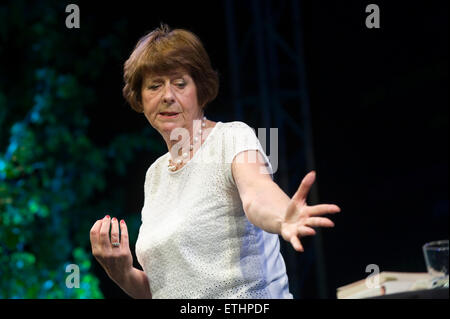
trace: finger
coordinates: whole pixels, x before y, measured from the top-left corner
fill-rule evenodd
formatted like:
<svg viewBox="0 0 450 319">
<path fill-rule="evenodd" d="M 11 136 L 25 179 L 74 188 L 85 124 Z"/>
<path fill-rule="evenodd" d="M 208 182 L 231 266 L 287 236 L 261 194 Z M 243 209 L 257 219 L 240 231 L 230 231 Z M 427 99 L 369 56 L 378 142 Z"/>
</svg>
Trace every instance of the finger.
<svg viewBox="0 0 450 319">
<path fill-rule="evenodd" d="M 109 240 L 110 222 L 110 218 L 108 215 L 104 217 L 102 221 L 102 225 L 100 231 L 100 245 L 101 245 L 103 249 L 109 250 L 111 247 L 110 238 Z"/>
<path fill-rule="evenodd" d="M 306 202 L 306 199 L 312 185 L 314 183 L 316 174 L 315 171 L 312 171 L 306 175 L 303 179 L 297 191 L 294 195 L 292 199 L 299 202 Z"/>
<path fill-rule="evenodd" d="M 99 243 L 100 239 L 99 237 L 100 233 L 100 229 L 102 224 L 102 220 L 97 220 L 92 227 L 90 231 L 90 240 L 93 252 L 94 250 L 94 249 L 98 248 Z"/>
<path fill-rule="evenodd" d="M 290 242 L 295 250 L 301 252 L 305 251 L 304 250 L 302 245 L 298 237 L 296 236 L 292 236 L 290 240 Z"/>
<path fill-rule="evenodd" d="M 341 210 L 337 205 L 331 204 L 322 204 L 318 205 L 310 206 L 304 208 L 304 212 L 310 216 L 315 216 L 333 213 L 337 213 L 341 211 Z"/>
<path fill-rule="evenodd" d="M 121 236 L 121 247 L 125 247 L 125 248 L 129 247 L 129 238 L 128 233 L 127 226 L 124 220 L 121 220 L 120 224 Z"/>
<path fill-rule="evenodd" d="M 119 227 L 117 219 L 114 217 L 111 221 L 111 244 L 114 243 L 118 243 L 120 242 L 119 237 Z"/>
<path fill-rule="evenodd" d="M 333 227 L 335 226 L 333 222 L 329 219 L 324 217 L 312 217 L 308 218 L 305 224 L 306 225 L 310 227 Z"/>
<path fill-rule="evenodd" d="M 304 226 L 303 225 L 298 227 L 298 233 L 300 237 L 312 236 L 316 234 L 316 231 L 310 227 Z"/>
</svg>

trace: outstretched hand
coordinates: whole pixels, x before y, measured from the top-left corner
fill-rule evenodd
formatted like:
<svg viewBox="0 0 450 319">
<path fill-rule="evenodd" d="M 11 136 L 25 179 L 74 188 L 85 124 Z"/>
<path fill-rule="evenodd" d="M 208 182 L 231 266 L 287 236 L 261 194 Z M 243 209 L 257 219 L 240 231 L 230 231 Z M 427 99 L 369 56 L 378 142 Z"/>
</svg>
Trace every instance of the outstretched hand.
<svg viewBox="0 0 450 319">
<path fill-rule="evenodd" d="M 314 171 L 310 171 L 303 179 L 297 191 L 291 199 L 288 205 L 281 227 L 281 235 L 285 240 L 290 242 L 296 251 L 303 252 L 304 249 L 300 241 L 301 237 L 316 235 L 316 231 L 312 227 L 334 227 L 334 223 L 330 219 L 318 216 L 326 214 L 336 213 L 340 212 L 340 208 L 336 205 L 332 204 L 321 204 L 312 206 L 308 206 L 306 203 L 307 196 L 313 183 L 314 183 L 316 175 Z"/>
</svg>

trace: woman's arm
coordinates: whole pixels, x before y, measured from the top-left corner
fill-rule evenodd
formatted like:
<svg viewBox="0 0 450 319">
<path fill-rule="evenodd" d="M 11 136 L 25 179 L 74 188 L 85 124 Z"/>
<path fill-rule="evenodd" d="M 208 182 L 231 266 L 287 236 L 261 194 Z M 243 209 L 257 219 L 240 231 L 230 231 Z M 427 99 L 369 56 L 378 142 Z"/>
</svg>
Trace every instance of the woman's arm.
<svg viewBox="0 0 450 319">
<path fill-rule="evenodd" d="M 244 210 L 249 221 L 256 226 L 268 232 L 279 234 L 281 233 L 281 224 L 283 220 L 286 209 L 290 199 L 271 178 L 264 164 L 260 154 L 257 156 L 248 154 L 257 151 L 246 151 L 238 154 L 233 161 L 232 166 L 232 173 L 240 195 Z M 256 163 L 249 162 L 249 159 L 257 159 Z"/>
<path fill-rule="evenodd" d="M 315 178 L 315 172 L 312 172 L 305 176 L 296 194 L 291 198 L 285 194 L 275 182 L 273 182 L 268 173 L 261 154 L 249 156 L 249 153 L 258 151 L 245 151 L 237 155 L 233 161 L 232 166 L 232 173 L 238 189 L 243 205 L 244 210 L 249 221 L 256 226 L 268 232 L 281 235 L 285 240 L 290 241 L 296 251 L 303 251 L 303 248 L 298 237 L 310 236 L 315 234 L 313 227 L 333 227 L 334 223 L 327 218 L 317 216 L 330 213 L 336 213 L 340 211 L 339 206 L 325 204 L 321 205 L 309 206 L 306 203 L 306 198 Z M 248 158 L 253 159 L 257 158 L 256 163 L 249 162 Z"/>
<path fill-rule="evenodd" d="M 126 275 L 115 279 L 111 278 L 115 283 L 131 297 L 137 299 L 151 299 L 152 297 L 150 290 L 147 275 L 143 271 L 133 267 L 131 271 Z"/>
</svg>

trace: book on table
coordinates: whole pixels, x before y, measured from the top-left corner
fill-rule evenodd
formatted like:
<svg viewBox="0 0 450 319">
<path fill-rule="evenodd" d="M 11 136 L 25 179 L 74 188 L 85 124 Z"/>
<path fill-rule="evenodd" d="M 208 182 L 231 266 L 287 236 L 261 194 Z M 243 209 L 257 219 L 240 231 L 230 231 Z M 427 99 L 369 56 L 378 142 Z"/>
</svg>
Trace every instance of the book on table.
<svg viewBox="0 0 450 319">
<path fill-rule="evenodd" d="M 430 286 L 430 275 L 426 272 L 392 272 L 386 271 L 338 288 L 337 289 L 337 299 L 359 299 L 409 291 L 428 289 Z"/>
</svg>

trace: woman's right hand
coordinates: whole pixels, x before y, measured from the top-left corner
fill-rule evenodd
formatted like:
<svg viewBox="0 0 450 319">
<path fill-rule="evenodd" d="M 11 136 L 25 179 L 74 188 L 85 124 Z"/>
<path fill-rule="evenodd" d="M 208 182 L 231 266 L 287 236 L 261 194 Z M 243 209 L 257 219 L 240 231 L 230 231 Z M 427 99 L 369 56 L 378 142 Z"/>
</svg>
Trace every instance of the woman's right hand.
<svg viewBox="0 0 450 319">
<path fill-rule="evenodd" d="M 115 218 L 111 218 L 107 215 L 102 219 L 97 221 L 90 230 L 90 238 L 92 249 L 92 253 L 111 279 L 117 282 L 121 282 L 128 275 L 133 271 L 133 258 L 129 247 L 128 232 L 124 219 L 120 221 L 120 239 L 119 236 L 119 221 Z M 112 243 L 120 243 L 117 247 L 113 246 Z M 110 226 L 111 228 L 111 241 L 109 236 Z"/>
</svg>

